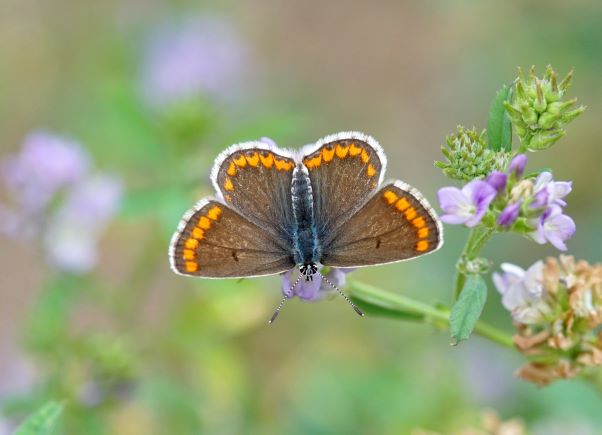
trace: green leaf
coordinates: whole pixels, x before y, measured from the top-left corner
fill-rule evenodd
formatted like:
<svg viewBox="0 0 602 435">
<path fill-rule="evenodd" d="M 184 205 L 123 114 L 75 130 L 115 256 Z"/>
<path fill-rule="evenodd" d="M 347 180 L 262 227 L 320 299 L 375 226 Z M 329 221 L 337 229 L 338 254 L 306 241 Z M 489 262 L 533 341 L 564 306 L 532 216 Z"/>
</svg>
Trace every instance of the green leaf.
<svg viewBox="0 0 602 435">
<path fill-rule="evenodd" d="M 15 435 L 43 435 L 50 434 L 55 423 L 62 412 L 63 408 L 63 405 L 57 402 L 49 402 L 33 414 L 28 417 L 15 431 Z"/>
<path fill-rule="evenodd" d="M 487 287 L 482 277 L 478 275 L 470 275 L 467 279 L 459 298 L 455 303 L 452 308 L 450 316 L 450 326 L 452 341 L 454 345 L 468 338 L 476 324 L 482 312 L 487 296 Z"/>
<path fill-rule="evenodd" d="M 510 96 L 510 88 L 505 86 L 498 91 L 490 107 L 487 129 L 488 139 L 488 147 L 492 150 L 497 152 L 502 151 L 509 152 L 512 147 L 512 125 L 503 103 L 508 100 Z"/>
</svg>

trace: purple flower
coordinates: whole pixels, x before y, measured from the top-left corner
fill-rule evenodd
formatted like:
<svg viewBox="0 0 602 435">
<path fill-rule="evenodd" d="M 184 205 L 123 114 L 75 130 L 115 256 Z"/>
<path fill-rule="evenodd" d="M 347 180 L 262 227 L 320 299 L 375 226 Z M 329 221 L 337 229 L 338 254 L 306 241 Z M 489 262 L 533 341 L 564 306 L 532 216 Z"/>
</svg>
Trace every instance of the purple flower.
<svg viewBox="0 0 602 435">
<path fill-rule="evenodd" d="M 71 140 L 45 132 L 35 132 L 26 137 L 20 154 L 8 157 L 0 168 L 3 181 L 8 191 L 14 198 L 25 212 L 36 213 L 42 210 L 59 190 L 72 184 L 82 179 L 89 168 L 89 157 L 79 144 Z"/>
<path fill-rule="evenodd" d="M 44 239 L 45 252 L 50 263 L 62 270 L 73 273 L 84 273 L 90 271 L 97 261 L 97 247 L 98 241 L 107 224 L 116 212 L 121 199 L 122 191 L 121 183 L 115 178 L 108 176 L 94 176 L 78 184 L 69 193 L 63 204 L 50 219 Z"/>
<path fill-rule="evenodd" d="M 226 21 L 215 17 L 203 17 L 165 25 L 151 36 L 143 62 L 141 82 L 144 94 L 151 103 L 158 106 L 164 106 L 200 96 L 208 95 L 226 100 L 238 93 L 250 76 L 249 55 L 247 47 L 232 25 Z"/>
<path fill-rule="evenodd" d="M 562 199 L 572 191 L 572 182 L 564 181 L 557 182 L 553 180 L 552 174 L 549 171 L 540 173 L 535 182 L 533 190 L 534 194 L 534 200 L 531 205 L 534 208 L 540 208 L 553 205 L 566 206 L 566 202 Z"/>
<path fill-rule="evenodd" d="M 568 216 L 563 214 L 561 206 L 555 205 L 551 205 L 534 223 L 537 229 L 529 235 L 539 244 L 544 244 L 548 242 L 558 249 L 563 251 L 567 249 L 565 241 L 569 239 L 574 235 L 576 228 L 574 221 Z"/>
<path fill-rule="evenodd" d="M 492 186 L 498 193 L 502 192 L 505 188 L 507 184 L 508 179 L 508 175 L 506 173 L 498 171 L 494 171 L 487 177 L 486 182 Z"/>
<path fill-rule="evenodd" d="M 511 161 L 508 167 L 508 173 L 514 173 L 517 178 L 520 178 L 524 172 L 526 165 L 528 160 L 526 154 L 517 154 Z"/>
<path fill-rule="evenodd" d="M 515 321 L 526 324 L 530 324 L 537 323 L 542 320 L 545 315 L 551 312 L 549 305 L 545 302 L 545 290 L 543 286 L 543 262 L 539 261 L 534 264 L 526 271 L 518 266 L 508 263 L 503 263 L 501 266 L 504 274 L 494 273 L 492 277 L 494 284 L 498 291 L 502 296 L 502 303 L 505 308 L 510 311 Z"/>
<path fill-rule="evenodd" d="M 489 205 L 495 197 L 497 192 L 491 185 L 484 181 L 478 180 L 473 180 L 464 186 L 461 190 L 454 187 L 445 187 L 440 189 L 437 194 L 441 209 L 446 213 L 441 216 L 441 220 L 449 224 L 464 224 L 469 227 L 476 226 L 481 220 L 487 211 Z"/>
<path fill-rule="evenodd" d="M 293 273 L 296 269 L 292 269 L 284 273 L 281 287 L 283 295 L 289 299 L 296 296 L 305 301 L 315 301 L 320 300 L 329 295 L 335 290 L 329 284 L 325 282 L 319 274 L 315 274 L 311 281 L 306 281 L 302 278 L 298 282 L 291 293 L 291 285 L 295 283 L 292 279 Z M 351 273 L 355 268 L 330 268 L 329 272 L 325 276 L 330 282 L 339 288 L 343 287 L 346 281 L 346 274 Z"/>
<path fill-rule="evenodd" d="M 498 217 L 497 222 L 498 225 L 508 227 L 514 223 L 518 217 L 520 209 L 521 203 L 516 201 L 515 203 L 511 203 L 507 205 Z"/>
</svg>

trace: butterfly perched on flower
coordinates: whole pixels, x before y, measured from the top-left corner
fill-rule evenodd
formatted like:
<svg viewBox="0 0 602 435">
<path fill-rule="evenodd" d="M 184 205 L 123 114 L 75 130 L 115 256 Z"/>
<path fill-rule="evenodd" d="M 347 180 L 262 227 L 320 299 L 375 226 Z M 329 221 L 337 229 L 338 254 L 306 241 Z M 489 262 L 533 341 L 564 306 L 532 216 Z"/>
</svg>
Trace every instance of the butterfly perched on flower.
<svg viewBox="0 0 602 435">
<path fill-rule="evenodd" d="M 321 266 L 333 268 L 351 268 L 397 262 L 436 251 L 443 243 L 442 226 L 436 214 L 424 197 L 414 188 L 399 180 L 383 183 L 386 161 L 383 149 L 372 137 L 356 132 L 342 132 L 321 139 L 296 151 L 279 148 L 273 144 L 257 141 L 236 144 L 226 149 L 217 157 L 211 173 L 211 179 L 216 191 L 215 197 L 203 198 L 184 215 L 172 239 L 169 254 L 172 269 L 178 274 L 208 278 L 231 278 L 252 277 L 298 271 L 298 276 L 283 299 L 271 320 L 275 318 L 286 299 L 295 295 L 295 287 L 300 283 L 323 279 L 342 295 L 360 315 L 360 310 L 329 280 L 320 273 Z"/>
</svg>

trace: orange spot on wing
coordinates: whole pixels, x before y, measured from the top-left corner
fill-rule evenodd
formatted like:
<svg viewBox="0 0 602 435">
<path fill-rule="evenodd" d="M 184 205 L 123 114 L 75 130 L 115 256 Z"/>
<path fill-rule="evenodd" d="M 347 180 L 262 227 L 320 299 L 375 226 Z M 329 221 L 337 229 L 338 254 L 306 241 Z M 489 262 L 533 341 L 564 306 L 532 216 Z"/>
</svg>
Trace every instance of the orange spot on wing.
<svg viewBox="0 0 602 435">
<path fill-rule="evenodd" d="M 225 183 L 224 181 L 224 186 L 225 190 L 230 191 L 234 190 L 234 187 L 232 182 L 230 178 L 226 178 Z"/>
<path fill-rule="evenodd" d="M 330 162 L 334 157 L 335 151 L 334 147 L 330 147 L 330 150 L 328 147 L 324 147 L 322 151 L 322 158 L 324 162 Z"/>
<path fill-rule="evenodd" d="M 405 210 L 410 207 L 410 204 L 406 198 L 400 198 L 395 205 L 396 209 L 403 212 Z"/>
<path fill-rule="evenodd" d="M 413 207 L 409 207 L 404 213 L 405 216 L 407 220 L 411 221 L 412 220 L 416 217 L 417 214 L 415 209 Z"/>
<path fill-rule="evenodd" d="M 372 166 L 374 165 L 369 164 L 366 172 L 369 177 L 373 177 L 376 173 L 376 169 Z"/>
<path fill-rule="evenodd" d="M 245 167 L 247 163 L 245 156 L 241 154 L 233 159 L 234 163 L 239 167 Z"/>
<path fill-rule="evenodd" d="M 207 217 L 210 219 L 215 221 L 218 220 L 222 213 L 222 209 L 218 206 L 213 206 L 207 213 Z"/>
<path fill-rule="evenodd" d="M 201 218 L 200 216 L 198 223 L 198 227 L 204 230 L 206 230 L 210 229 L 211 225 L 211 221 L 207 217 L 203 216 Z"/>
<path fill-rule="evenodd" d="M 426 222 L 423 217 L 418 217 L 412 221 L 412 225 L 416 228 L 420 229 L 426 225 Z"/>
<path fill-rule="evenodd" d="M 226 172 L 227 172 L 228 175 L 232 176 L 236 175 L 237 170 L 235 165 L 234 162 L 230 162 L 230 164 Z"/>
<path fill-rule="evenodd" d="M 184 260 L 194 260 L 195 256 L 195 252 L 192 250 L 188 249 L 184 249 L 183 252 L 182 256 Z"/>
<path fill-rule="evenodd" d="M 197 263 L 193 261 L 186 261 L 185 266 L 185 268 L 186 272 L 190 273 L 197 272 L 199 268 Z"/>
<path fill-rule="evenodd" d="M 204 230 L 200 228 L 196 227 L 192 230 L 192 237 L 195 239 L 200 240 L 204 239 Z"/>
<path fill-rule="evenodd" d="M 259 156 L 257 152 L 254 152 L 253 154 L 247 155 L 246 160 L 249 165 L 253 167 L 257 167 L 259 163 Z"/>
<path fill-rule="evenodd" d="M 274 165 L 274 157 L 272 153 L 267 153 L 267 155 L 260 155 L 261 163 L 262 161 L 263 166 L 269 169 L 270 168 Z"/>
<path fill-rule="evenodd" d="M 284 170 L 288 171 L 288 170 L 292 169 L 293 163 L 284 159 L 281 160 L 274 157 L 275 167 L 276 165 L 277 170 Z"/>
<path fill-rule="evenodd" d="M 335 148 L 335 152 L 338 158 L 341 159 L 345 158 L 347 155 L 349 151 L 349 146 L 344 146 L 340 144 L 337 144 Z"/>
<path fill-rule="evenodd" d="M 311 158 L 306 159 L 304 162 L 308 169 L 313 169 L 318 167 L 321 165 L 322 157 L 322 156 L 323 155 L 319 154 Z"/>
<path fill-rule="evenodd" d="M 190 237 L 192 238 L 187 239 L 185 243 L 185 248 L 194 250 L 195 249 L 199 246 L 199 242 L 197 239 Z"/>
<path fill-rule="evenodd" d="M 429 245 L 428 241 L 424 240 L 420 240 L 416 245 L 416 250 L 420 252 L 423 252 L 427 250 L 429 246 Z"/>
<path fill-rule="evenodd" d="M 361 153 L 361 159 L 363 163 L 368 163 L 369 159 L 370 161 L 370 156 L 364 148 Z"/>
<path fill-rule="evenodd" d="M 384 198 L 387 202 L 390 205 L 394 204 L 397 201 L 398 197 L 394 192 L 388 190 L 384 192 L 383 196 Z"/>
<path fill-rule="evenodd" d="M 349 148 L 349 155 L 353 157 L 358 155 L 362 152 L 362 148 L 355 145 L 355 143 L 352 143 Z"/>
<path fill-rule="evenodd" d="M 426 238 L 429 234 L 429 228 L 427 227 L 422 227 L 424 228 L 420 228 L 420 229 L 418 232 L 418 237 L 421 238 Z"/>
</svg>

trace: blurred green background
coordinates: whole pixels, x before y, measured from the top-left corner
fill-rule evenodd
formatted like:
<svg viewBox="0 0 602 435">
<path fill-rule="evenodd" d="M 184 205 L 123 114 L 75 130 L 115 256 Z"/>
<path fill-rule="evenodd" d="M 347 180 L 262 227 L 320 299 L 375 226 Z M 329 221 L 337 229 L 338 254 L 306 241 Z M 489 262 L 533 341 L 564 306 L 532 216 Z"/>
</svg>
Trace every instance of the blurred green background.
<svg viewBox="0 0 602 435">
<path fill-rule="evenodd" d="M 36 213 L 31 234 L 21 235 L 24 217 L 0 213 L 7 234 L 0 239 L 0 434 L 9 433 L 18 422 L 48 400 L 65 401 L 56 434 L 257 434 L 410 433 L 419 429 L 450 433 L 478 425 L 485 409 L 493 409 L 503 420 L 520 418 L 531 434 L 602 434 L 602 398 L 584 383 L 563 381 L 541 389 L 512 377 L 523 358 L 478 337 L 452 348 L 447 334 L 422 325 L 377 318 L 358 319 L 340 298 L 317 304 L 288 303 L 275 326 L 265 325 L 280 297 L 280 278 L 204 281 L 175 276 L 169 269 L 166 247 L 181 215 L 201 196 L 212 194 L 208 173 L 217 154 L 232 143 L 268 136 L 282 146 L 295 148 L 341 130 L 361 130 L 379 139 L 389 158 L 388 175 L 416 185 L 433 203 L 437 188 L 450 183 L 433 166 L 445 137 L 459 124 L 483 128 L 494 92 L 515 77 L 517 67 L 553 65 L 560 76 L 575 68 L 572 92 L 588 109 L 554 148 L 531 158 L 532 167 L 552 167 L 556 179 L 575 181 L 567 211 L 577 222 L 577 233 L 569 243 L 570 253 L 593 262 L 601 261 L 602 123 L 602 3 L 597 1 L 385 1 L 374 3 L 357 1 L 249 2 L 0 0 L 0 159 L 10 163 L 32 132 L 42 131 L 77 142 L 88 156 L 90 172 L 110 175 L 121 186 L 104 224 L 90 229 L 98 256 L 84 271 L 67 268 L 49 253 L 47 231 L 60 209 L 61 195 Z M 436 254 L 417 261 L 358 270 L 350 278 L 431 303 L 450 302 L 454 265 L 466 236 L 466 229 L 446 227 L 447 244 Z M 511 236 L 495 238 L 485 253 L 497 264 L 507 260 L 526 267 L 554 250 Z M 510 332 L 511 320 L 492 288 L 483 318 Z M 15 192 L 3 187 L 0 204 L 19 207 Z"/>
</svg>

